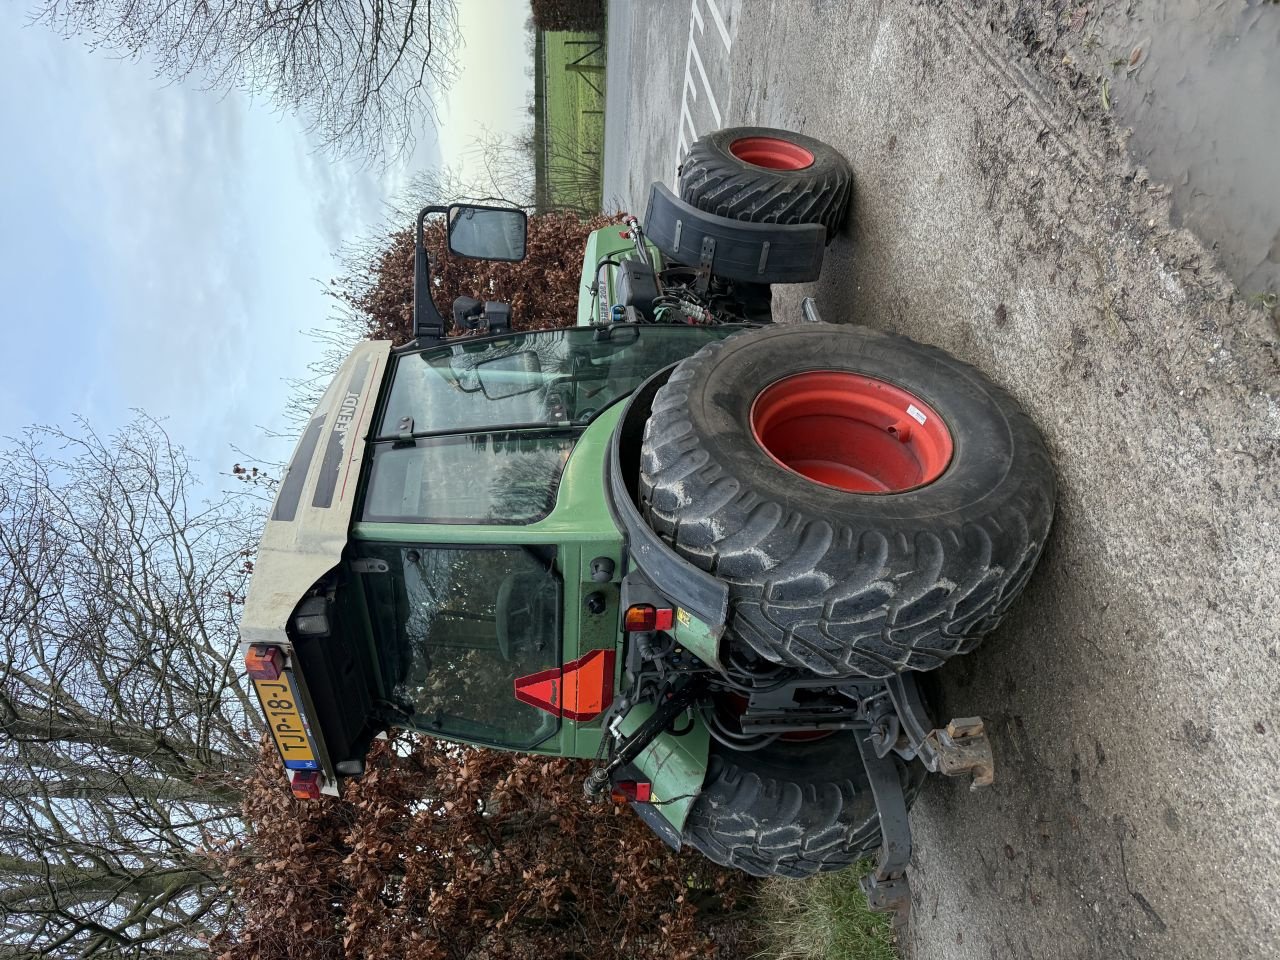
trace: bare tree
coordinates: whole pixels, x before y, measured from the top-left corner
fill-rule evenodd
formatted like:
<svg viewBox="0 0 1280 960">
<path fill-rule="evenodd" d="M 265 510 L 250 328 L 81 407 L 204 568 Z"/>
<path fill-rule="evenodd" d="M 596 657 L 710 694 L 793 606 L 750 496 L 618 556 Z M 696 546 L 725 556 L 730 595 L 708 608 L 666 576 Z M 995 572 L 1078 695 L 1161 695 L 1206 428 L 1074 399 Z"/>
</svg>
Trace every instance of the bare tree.
<svg viewBox="0 0 1280 960">
<path fill-rule="evenodd" d="M 310 419 L 328 387 L 344 361 L 358 342 L 366 337 L 361 327 L 358 315 L 330 289 L 335 304 L 331 328 L 316 327 L 304 332 L 306 337 L 322 348 L 320 356 L 308 364 L 305 376 L 286 378 L 289 395 L 283 412 L 287 425 L 282 431 L 268 431 L 268 436 L 295 439 Z M 345 266 L 352 245 L 348 245 L 341 254 Z"/>
<path fill-rule="evenodd" d="M 217 90 L 239 89 L 267 95 L 280 106 L 302 114 L 322 143 L 339 151 L 377 158 L 402 151 L 414 142 L 414 122 L 421 112 L 434 117 L 434 95 L 456 76 L 457 24 L 454 0 L 39 0 L 34 17 L 66 36 L 87 36 L 93 43 L 134 58 L 149 52 L 163 74 L 176 78 L 200 77 Z"/>
<path fill-rule="evenodd" d="M 584 151 L 572 131 L 548 128 L 544 133 L 544 141 L 536 148 L 543 152 L 546 174 L 538 184 L 537 209 L 567 211 L 585 218 L 601 213 L 603 158 L 597 153 Z"/>
<path fill-rule="evenodd" d="M 167 957 L 201 954 L 203 939 L 225 929 L 234 916 L 217 864 L 202 851 L 220 848 L 238 831 L 241 784 L 256 759 L 259 736 L 249 696 L 237 677 L 237 621 L 260 525 L 261 501 L 231 492 L 201 501 L 188 461 L 155 421 L 141 416 L 113 437 L 102 438 L 82 424 L 80 430 L 31 429 L 0 458 L 0 803 L 0 957 Z"/>
<path fill-rule="evenodd" d="M 388 203 L 385 220 L 361 238 L 348 241 L 338 253 L 342 276 L 327 289 L 335 305 L 330 328 L 314 328 L 305 334 L 322 349 L 319 357 L 308 365 L 307 375 L 288 379 L 289 397 L 285 411 L 290 436 L 300 433 L 342 363 L 356 343 L 369 336 L 366 319 L 347 297 L 353 287 L 364 288 L 375 285 L 384 260 L 388 255 L 388 238 L 413 225 L 419 210 L 425 205 L 458 202 L 497 202 L 532 210 L 535 188 L 529 131 L 521 136 L 505 137 L 488 130 L 473 138 L 464 153 L 462 165 L 443 165 L 418 172 L 400 195 Z M 407 279 L 412 273 L 412 245 L 400 264 Z M 410 310 L 410 301 L 405 299 L 405 310 Z"/>
<path fill-rule="evenodd" d="M 546 144 L 538 145 L 533 123 L 518 133 L 504 135 L 487 129 L 470 140 L 458 165 L 442 165 L 420 171 L 400 194 L 388 203 L 385 220 L 362 237 L 346 243 L 339 252 L 341 274 L 327 289 L 335 305 L 331 329 L 315 328 L 306 334 L 323 349 L 320 357 L 309 365 L 307 375 L 289 380 L 290 396 L 285 410 L 291 434 L 300 433 L 339 367 L 356 343 L 371 335 L 368 313 L 352 300 L 380 299 L 371 292 L 386 289 L 388 277 L 398 274 L 405 282 L 393 296 L 407 325 L 411 315 L 412 237 L 408 232 L 422 206 L 457 202 L 500 203 L 522 208 L 531 213 L 547 213 L 549 200 L 540 202 L 535 156 L 545 154 L 555 165 L 560 184 L 558 211 L 572 213 L 584 219 L 599 215 L 600 169 L 597 160 L 581 156 L 568 135 L 555 136 Z M 581 256 L 579 250 L 571 249 L 571 258 Z"/>
<path fill-rule="evenodd" d="M 503 135 L 488 129 L 472 138 L 462 154 L 460 164 L 439 166 L 422 171 L 413 178 L 401 195 L 389 205 L 391 229 L 411 224 L 423 205 L 459 202 L 498 202 L 533 210 L 536 190 L 532 143 L 533 133 L 531 126 L 519 135 Z"/>
</svg>

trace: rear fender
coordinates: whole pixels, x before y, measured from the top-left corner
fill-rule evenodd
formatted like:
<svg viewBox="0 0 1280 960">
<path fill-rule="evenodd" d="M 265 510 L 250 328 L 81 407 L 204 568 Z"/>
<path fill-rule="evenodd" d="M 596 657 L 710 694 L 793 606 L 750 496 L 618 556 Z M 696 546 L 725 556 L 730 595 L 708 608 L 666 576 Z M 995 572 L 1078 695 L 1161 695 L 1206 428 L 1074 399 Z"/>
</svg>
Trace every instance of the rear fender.
<svg viewBox="0 0 1280 960">
<path fill-rule="evenodd" d="M 826 228 L 820 224 L 799 224 L 755 223 L 728 218 L 703 211 L 681 200 L 666 186 L 655 182 L 652 186 L 645 221 L 646 235 L 667 258 L 691 266 L 709 266 L 712 274 L 730 280 L 762 284 L 810 282 L 819 279 L 825 250 Z"/>
<path fill-rule="evenodd" d="M 620 611 L 637 602 L 673 608 L 672 635 L 678 645 L 715 670 L 720 670 L 719 646 L 728 612 L 728 585 L 683 559 L 647 526 L 636 504 L 640 446 L 654 396 L 671 375 L 674 365 L 651 376 L 630 397 L 611 438 L 606 465 L 606 498 L 616 523 L 627 533 L 626 572 L 621 586 Z M 641 778 L 651 783 L 653 802 L 632 804 L 636 811 L 665 842 L 678 849 L 688 811 L 704 784 L 709 753 L 709 731 L 696 709 L 673 731 L 662 732 L 630 764 Z M 654 712 L 653 704 L 637 704 L 614 724 L 614 733 L 624 738 L 636 731 Z"/>
<path fill-rule="evenodd" d="M 677 609 L 677 632 L 684 628 L 683 642 L 699 643 L 705 653 L 709 644 L 716 645 L 723 632 L 728 612 L 728 588 L 725 583 L 682 558 L 648 526 L 637 507 L 636 496 L 640 451 L 645 423 L 648 419 L 654 395 L 670 376 L 674 365 L 655 374 L 639 386 L 628 401 L 611 439 L 606 469 L 606 492 L 611 512 L 627 536 L 629 568 L 640 572 L 651 586 Z M 713 649 L 707 656 L 699 655 L 708 664 L 719 663 Z"/>
</svg>

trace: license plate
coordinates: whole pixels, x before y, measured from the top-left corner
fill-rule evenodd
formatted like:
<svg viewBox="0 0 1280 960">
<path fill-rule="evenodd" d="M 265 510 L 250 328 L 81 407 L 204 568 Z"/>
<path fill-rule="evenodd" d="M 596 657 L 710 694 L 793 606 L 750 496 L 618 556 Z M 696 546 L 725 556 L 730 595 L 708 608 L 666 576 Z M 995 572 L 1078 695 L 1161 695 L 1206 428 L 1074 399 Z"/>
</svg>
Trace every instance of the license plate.
<svg viewBox="0 0 1280 960">
<path fill-rule="evenodd" d="M 309 730 L 302 714 L 298 698 L 289 674 L 284 672 L 277 680 L 254 680 L 254 685 L 269 727 L 282 757 L 285 767 L 292 770 L 315 770 L 319 767 Z"/>
</svg>

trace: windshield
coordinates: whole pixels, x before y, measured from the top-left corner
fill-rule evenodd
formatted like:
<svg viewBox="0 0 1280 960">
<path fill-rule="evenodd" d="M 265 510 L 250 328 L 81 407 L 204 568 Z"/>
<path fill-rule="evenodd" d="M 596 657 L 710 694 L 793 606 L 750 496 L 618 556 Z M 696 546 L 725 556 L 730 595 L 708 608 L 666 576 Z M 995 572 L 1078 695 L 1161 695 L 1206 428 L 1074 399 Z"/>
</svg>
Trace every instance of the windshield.
<svg viewBox="0 0 1280 960">
<path fill-rule="evenodd" d="M 517 426 L 583 424 L 616 398 L 630 393 L 652 373 L 695 352 L 704 343 L 730 335 L 740 328 L 732 326 L 616 325 L 605 329 L 575 328 L 515 334 L 496 340 L 463 340 L 399 358 L 377 435 L 388 439 L 403 434 L 455 432 Z"/>
<path fill-rule="evenodd" d="M 514 679 L 560 665 L 560 582 L 544 558 L 531 548 L 466 548 L 366 544 L 359 550 L 360 572 L 374 626 L 380 665 L 395 702 L 411 714 L 410 725 L 427 733 L 515 748 L 530 748 L 554 734 L 560 722 L 553 715 L 514 699 Z"/>
</svg>

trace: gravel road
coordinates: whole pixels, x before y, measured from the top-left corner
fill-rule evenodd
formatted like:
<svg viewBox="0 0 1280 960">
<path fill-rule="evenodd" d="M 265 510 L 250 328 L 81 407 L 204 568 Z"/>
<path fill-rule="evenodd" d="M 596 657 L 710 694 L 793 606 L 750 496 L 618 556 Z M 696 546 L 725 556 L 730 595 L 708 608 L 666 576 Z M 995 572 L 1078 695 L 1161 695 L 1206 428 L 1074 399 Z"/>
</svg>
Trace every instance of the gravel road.
<svg viewBox="0 0 1280 960">
<path fill-rule="evenodd" d="M 797 319 L 800 296 L 816 295 L 827 319 L 891 329 L 951 350 L 1012 390 L 1046 432 L 1062 480 L 1057 525 L 1038 575 L 997 636 L 945 672 L 945 701 L 951 715 L 982 714 L 994 736 L 998 784 L 980 793 L 938 777 L 915 809 L 914 906 L 907 944 L 917 958 L 1093 957 L 1252 958 L 1280 956 L 1280 487 L 1280 369 L 1274 320 L 1243 301 L 1198 240 L 1169 224 L 1168 191 L 1131 165 L 1094 84 L 1080 78 L 1026 18 L 1051 4 L 654 0 L 633 11 L 612 3 L 605 195 L 640 215 L 651 179 L 671 182 L 683 145 L 715 126 L 754 123 L 793 128 L 828 140 L 848 155 L 859 181 L 851 227 L 830 246 L 823 281 L 805 288 L 775 288 L 779 317 Z"/>
</svg>

